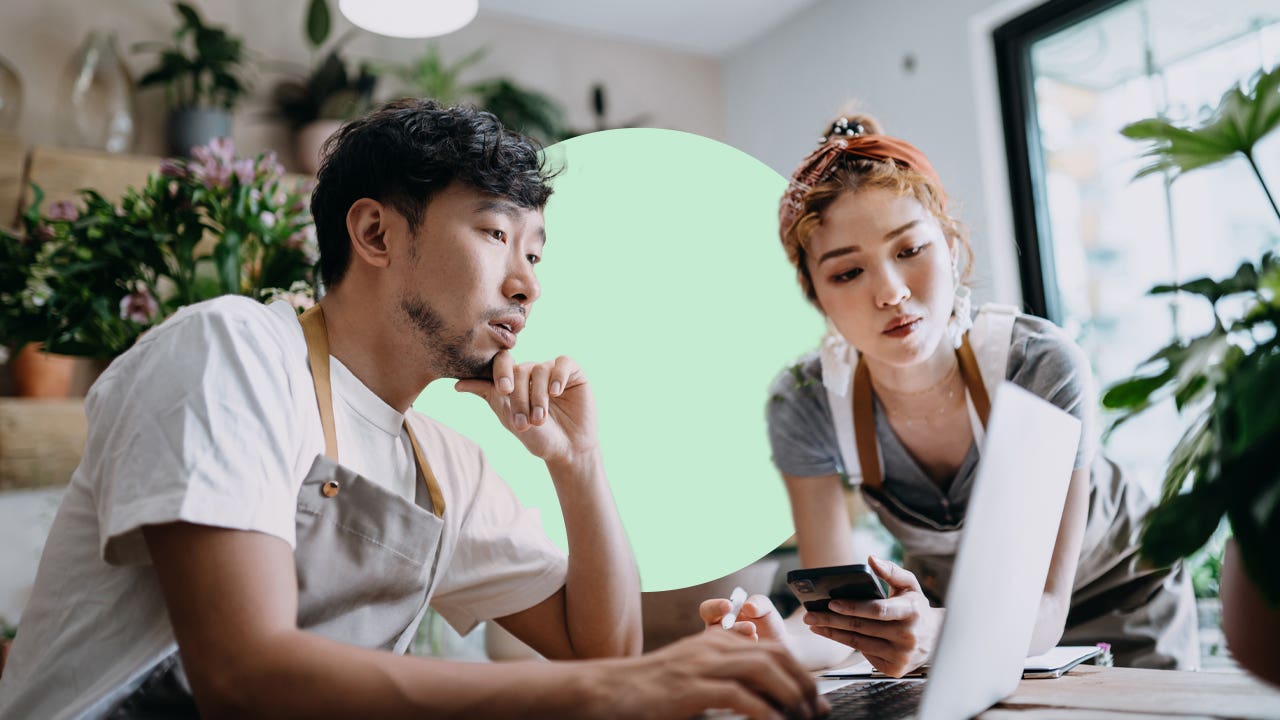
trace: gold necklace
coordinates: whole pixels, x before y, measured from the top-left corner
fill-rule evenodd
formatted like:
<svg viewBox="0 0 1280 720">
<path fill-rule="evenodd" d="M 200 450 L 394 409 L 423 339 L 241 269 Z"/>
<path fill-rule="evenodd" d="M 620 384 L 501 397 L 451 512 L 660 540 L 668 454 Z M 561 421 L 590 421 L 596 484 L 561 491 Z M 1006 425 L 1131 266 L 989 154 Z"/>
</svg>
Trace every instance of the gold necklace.
<svg viewBox="0 0 1280 720">
<path fill-rule="evenodd" d="M 938 382 L 926 389 L 912 392 L 893 392 L 886 394 L 873 380 L 872 384 L 888 417 L 903 421 L 908 428 L 912 427 L 918 422 L 923 424 L 943 416 L 947 411 L 955 406 L 956 390 L 954 383 L 938 401 L 935 409 L 921 413 L 909 413 L 901 407 L 891 407 L 889 403 L 884 402 L 885 395 L 894 395 L 898 398 L 916 398 L 928 395 L 952 380 L 958 373 L 959 367 L 958 363 L 952 367 L 951 371 Z"/>
<path fill-rule="evenodd" d="M 901 391 L 893 390 L 888 393 L 884 393 L 879 385 L 875 382 L 872 376 L 873 384 L 879 394 L 888 394 L 900 398 L 912 398 L 924 396 L 932 393 L 945 384 L 952 380 L 957 374 L 959 370 L 959 364 L 957 361 L 952 367 L 948 373 L 936 383 L 924 389 L 915 391 Z"/>
</svg>

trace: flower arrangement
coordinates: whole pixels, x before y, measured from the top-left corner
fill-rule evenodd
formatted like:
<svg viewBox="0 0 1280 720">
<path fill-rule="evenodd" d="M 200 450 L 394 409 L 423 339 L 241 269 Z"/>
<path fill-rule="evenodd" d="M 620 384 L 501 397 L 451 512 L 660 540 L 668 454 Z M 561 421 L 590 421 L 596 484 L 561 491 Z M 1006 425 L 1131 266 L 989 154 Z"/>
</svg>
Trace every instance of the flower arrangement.
<svg viewBox="0 0 1280 720">
<path fill-rule="evenodd" d="M 117 204 L 88 189 L 80 193 L 82 208 L 70 202 L 54 202 L 41 214 L 42 193 L 35 187 L 35 200 L 23 215 L 20 233 L 0 232 L 0 341 L 16 347 L 26 342 L 44 342 L 47 352 L 106 358 L 122 353 L 147 329 L 159 323 L 181 307 L 230 292 L 265 299 L 283 295 L 296 305 L 309 303 L 317 255 L 314 230 L 305 198 L 306 188 L 290 187 L 273 152 L 253 158 L 236 158 L 231 141 L 220 139 L 195 149 L 191 160 L 165 160 L 140 189 L 129 189 Z"/>
</svg>

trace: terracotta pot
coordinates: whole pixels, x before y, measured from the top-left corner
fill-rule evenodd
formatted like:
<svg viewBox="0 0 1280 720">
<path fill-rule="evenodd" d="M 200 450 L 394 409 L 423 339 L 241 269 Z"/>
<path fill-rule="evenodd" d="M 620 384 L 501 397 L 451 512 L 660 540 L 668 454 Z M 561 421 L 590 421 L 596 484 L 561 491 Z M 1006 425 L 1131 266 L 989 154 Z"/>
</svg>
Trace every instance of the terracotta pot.
<svg viewBox="0 0 1280 720">
<path fill-rule="evenodd" d="M 32 398 L 64 398 L 69 396 L 74 369 L 74 357 L 45 353 L 39 343 L 28 343 L 12 358 L 10 364 L 16 396 Z"/>
<path fill-rule="evenodd" d="M 321 164 L 321 152 L 324 142 L 344 124 L 342 120 L 327 120 L 323 119 L 314 121 L 300 128 L 295 137 L 295 148 L 296 158 L 299 166 L 305 173 L 315 175 Z"/>
<path fill-rule="evenodd" d="M 1264 680 L 1280 688 L 1280 606 L 1274 607 L 1269 604 L 1247 573 L 1233 537 L 1225 546 L 1220 585 L 1222 602 L 1222 630 L 1233 658 L 1244 668 Z"/>
<path fill-rule="evenodd" d="M 3 677 L 3 672 L 12 642 L 10 639 L 0 639 L 0 677 Z"/>
</svg>

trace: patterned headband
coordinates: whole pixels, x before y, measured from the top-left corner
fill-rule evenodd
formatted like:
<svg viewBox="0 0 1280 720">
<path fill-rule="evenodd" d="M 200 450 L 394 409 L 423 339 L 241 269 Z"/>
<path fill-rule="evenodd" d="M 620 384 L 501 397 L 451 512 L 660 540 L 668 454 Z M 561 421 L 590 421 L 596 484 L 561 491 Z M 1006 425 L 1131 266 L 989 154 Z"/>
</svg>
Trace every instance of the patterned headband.
<svg viewBox="0 0 1280 720">
<path fill-rule="evenodd" d="M 840 118 L 833 124 L 830 134 L 821 140 L 821 146 L 807 157 L 792 174 L 788 188 L 781 201 L 779 213 L 780 233 L 784 234 L 799 217 L 803 209 L 803 197 L 816 185 L 825 180 L 836 170 L 839 161 L 845 154 L 882 162 L 890 160 L 922 174 L 932 182 L 939 193 L 942 205 L 945 210 L 945 198 L 939 176 L 921 151 L 906 141 L 889 136 L 864 134 L 861 124 L 849 125 L 847 118 Z"/>
</svg>

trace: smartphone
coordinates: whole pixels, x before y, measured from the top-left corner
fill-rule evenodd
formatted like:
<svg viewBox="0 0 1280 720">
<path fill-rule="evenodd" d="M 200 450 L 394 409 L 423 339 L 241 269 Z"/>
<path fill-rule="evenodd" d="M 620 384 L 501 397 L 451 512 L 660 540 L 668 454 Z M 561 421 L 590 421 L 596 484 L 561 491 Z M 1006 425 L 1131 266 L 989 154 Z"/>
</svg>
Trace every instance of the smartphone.
<svg viewBox="0 0 1280 720">
<path fill-rule="evenodd" d="M 866 564 L 797 569 L 787 572 L 787 585 L 807 611 L 826 612 L 831 599 L 868 600 L 885 599 L 888 592 L 883 582 Z"/>
</svg>

